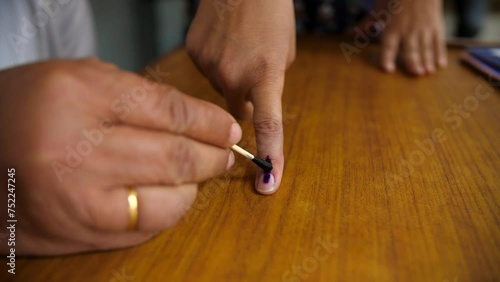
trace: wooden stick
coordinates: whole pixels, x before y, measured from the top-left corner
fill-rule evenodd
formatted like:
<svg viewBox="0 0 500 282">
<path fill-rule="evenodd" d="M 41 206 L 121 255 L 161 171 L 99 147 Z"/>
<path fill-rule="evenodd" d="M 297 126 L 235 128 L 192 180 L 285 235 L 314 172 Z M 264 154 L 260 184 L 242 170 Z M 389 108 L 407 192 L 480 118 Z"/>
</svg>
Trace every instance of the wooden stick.
<svg viewBox="0 0 500 282">
<path fill-rule="evenodd" d="M 256 157 L 250 153 L 237 145 L 233 145 L 231 148 L 235 151 L 247 158 L 251 160 L 252 160 Z"/>
<path fill-rule="evenodd" d="M 270 172 L 273 168 L 272 163 L 254 156 L 254 155 L 245 150 L 237 145 L 233 145 L 231 148 L 238 153 L 249 159 L 266 172 Z"/>
</svg>

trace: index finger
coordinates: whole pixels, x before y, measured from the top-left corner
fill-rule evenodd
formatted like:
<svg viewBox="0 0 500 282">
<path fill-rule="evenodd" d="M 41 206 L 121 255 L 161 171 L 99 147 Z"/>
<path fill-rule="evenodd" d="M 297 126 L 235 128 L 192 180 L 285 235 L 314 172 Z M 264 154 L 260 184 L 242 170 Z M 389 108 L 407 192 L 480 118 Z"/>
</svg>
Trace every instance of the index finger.
<svg viewBox="0 0 500 282">
<path fill-rule="evenodd" d="M 280 185 L 284 168 L 283 139 L 282 107 L 281 100 L 284 83 L 284 73 L 282 75 L 269 81 L 266 81 L 258 85 L 251 90 L 251 100 L 254 106 L 254 126 L 257 142 L 257 153 L 260 158 L 270 161 L 273 165 L 273 170 L 269 172 L 259 171 L 255 183 L 257 191 L 263 194 L 272 194 L 276 192 Z"/>
<path fill-rule="evenodd" d="M 214 104 L 189 96 L 170 86 L 149 81 L 134 74 L 124 72 L 125 78 L 132 86 L 129 91 L 116 98 L 111 105 L 111 110 L 115 117 L 127 124 L 151 129 L 162 130 L 186 136 L 202 142 L 226 148 L 237 143 L 241 137 L 241 128 L 232 116 L 224 110 Z"/>
</svg>

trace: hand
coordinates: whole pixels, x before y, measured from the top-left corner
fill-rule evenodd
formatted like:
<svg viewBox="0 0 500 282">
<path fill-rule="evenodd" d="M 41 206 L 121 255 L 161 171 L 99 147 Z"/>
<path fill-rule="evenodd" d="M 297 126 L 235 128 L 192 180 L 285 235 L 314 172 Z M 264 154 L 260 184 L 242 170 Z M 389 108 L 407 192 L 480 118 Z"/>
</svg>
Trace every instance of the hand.
<svg viewBox="0 0 500 282">
<path fill-rule="evenodd" d="M 192 98 L 167 85 L 161 85 L 94 59 L 53 61 L 19 67 L 0 72 L 0 127 L 2 131 L 0 136 L 0 168 L 6 177 L 9 166 L 16 169 L 17 254 L 51 255 L 125 247 L 145 241 L 160 231 L 175 224 L 195 199 L 198 182 L 223 172 L 234 163 L 234 156 L 228 148 L 241 139 L 241 129 L 228 113 L 212 104 Z M 126 187 L 137 186 L 139 206 L 138 231 L 127 231 L 129 212 Z M 7 244 L 1 244 L 2 252 L 7 253 Z M 6 189 L 1 189 L 2 198 L 6 199 Z"/>
<path fill-rule="evenodd" d="M 400 53 L 403 62 L 406 68 L 411 74 L 420 75 L 431 74 L 436 70 L 436 66 L 445 67 L 447 64 L 446 44 L 444 34 L 444 24 L 442 4 L 442 0 L 380 0 L 374 12 L 376 14 L 380 24 L 385 27 L 382 37 L 382 43 L 381 64 L 382 68 L 389 72 L 395 71 L 395 63 L 398 52 Z"/>
<path fill-rule="evenodd" d="M 262 158 L 270 157 L 274 168 L 267 184 L 263 180 L 263 172 L 259 171 L 256 180 L 256 190 L 263 194 L 272 194 L 277 190 L 280 184 L 284 167 L 282 109 L 281 100 L 286 70 L 295 58 L 295 28 L 293 4 L 292 0 L 277 0 L 273 1 L 263 0 L 250 1 L 236 0 L 224 1 L 202 0 L 195 18 L 190 28 L 187 39 L 187 50 L 200 71 L 209 79 L 214 87 L 225 97 L 231 113 L 238 118 L 247 119 L 253 118 L 257 141 L 257 155 Z"/>
</svg>

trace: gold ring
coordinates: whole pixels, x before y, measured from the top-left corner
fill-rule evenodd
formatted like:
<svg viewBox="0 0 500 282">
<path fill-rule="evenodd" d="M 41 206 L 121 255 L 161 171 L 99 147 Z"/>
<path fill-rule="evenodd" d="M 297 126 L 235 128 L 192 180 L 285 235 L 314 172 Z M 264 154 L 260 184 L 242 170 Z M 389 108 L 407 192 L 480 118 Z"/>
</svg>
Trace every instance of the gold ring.
<svg viewBox="0 0 500 282">
<path fill-rule="evenodd" d="M 132 231 L 137 230 L 138 216 L 138 204 L 137 191 L 135 187 L 129 187 L 128 190 L 128 197 L 129 211 L 130 217 L 129 221 L 128 230 Z"/>
</svg>

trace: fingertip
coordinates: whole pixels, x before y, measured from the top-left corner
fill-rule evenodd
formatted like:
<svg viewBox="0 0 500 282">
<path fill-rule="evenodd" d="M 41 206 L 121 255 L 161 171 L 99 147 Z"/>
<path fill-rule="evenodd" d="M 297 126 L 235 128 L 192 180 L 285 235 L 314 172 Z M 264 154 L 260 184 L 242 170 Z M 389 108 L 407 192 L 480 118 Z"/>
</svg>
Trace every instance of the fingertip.
<svg viewBox="0 0 500 282">
<path fill-rule="evenodd" d="M 399 43 L 399 39 L 397 36 L 391 35 L 385 35 L 382 39 L 382 52 L 381 56 L 382 66 L 384 70 L 390 73 L 394 72 L 396 68 L 395 62 L 398 50 Z"/>
<path fill-rule="evenodd" d="M 416 69 L 416 74 L 420 76 L 423 75 L 427 74 L 426 73 L 426 72 L 425 68 L 421 65 L 417 65 L 415 71 Z"/>
<path fill-rule="evenodd" d="M 446 40 L 444 36 L 444 32 L 439 32 L 434 35 L 434 42 L 436 57 L 436 62 L 438 66 L 438 67 L 443 68 L 447 66 L 448 62 L 447 53 Z"/>
<path fill-rule="evenodd" d="M 276 181 L 276 180 L 272 172 L 264 172 L 260 173 L 260 176 L 257 176 L 256 183 L 256 190 L 261 194 L 265 195 L 269 195 L 273 194 L 277 191 L 278 187 Z"/>
<path fill-rule="evenodd" d="M 384 70 L 389 73 L 393 73 L 395 70 L 395 66 L 394 62 L 385 62 L 384 64 L 383 62 L 383 66 L 382 64 Z"/>
<path fill-rule="evenodd" d="M 259 170 L 256 177 L 255 186 L 257 192 L 264 195 L 269 195 L 274 194 L 278 190 L 280 183 L 280 179 L 283 171 L 282 167 L 282 161 L 278 161 L 278 159 L 274 159 L 274 163 L 268 155 L 265 160 L 273 164 L 273 168 L 271 171 L 267 171 Z"/>
<path fill-rule="evenodd" d="M 226 169 L 227 170 L 233 166 L 235 162 L 235 157 L 233 152 L 231 151 L 230 150 L 227 164 Z"/>
<path fill-rule="evenodd" d="M 241 140 L 242 136 L 242 130 L 239 124 L 235 122 L 231 125 L 230 132 L 229 140 L 231 146 L 232 145 L 236 144 Z"/>
<path fill-rule="evenodd" d="M 418 76 L 422 76 L 426 73 L 425 72 L 423 68 L 417 68 L 414 70 L 414 74 Z"/>
<path fill-rule="evenodd" d="M 431 63 L 426 66 L 427 73 L 431 74 L 435 72 L 435 68 L 434 64 Z"/>
<path fill-rule="evenodd" d="M 381 56 L 381 63 L 382 67 L 385 71 L 390 73 L 394 71 L 395 69 L 395 51 L 393 46 L 384 46 L 383 49 Z"/>
<path fill-rule="evenodd" d="M 420 76 L 425 74 L 425 69 L 420 64 L 416 63 L 412 63 L 408 65 L 407 64 L 407 68 L 410 73 L 417 76 Z"/>
<path fill-rule="evenodd" d="M 440 68 L 444 68 L 447 67 L 448 63 L 448 61 L 446 57 L 447 56 L 443 56 L 442 58 L 441 56 L 438 62 Z"/>
</svg>

